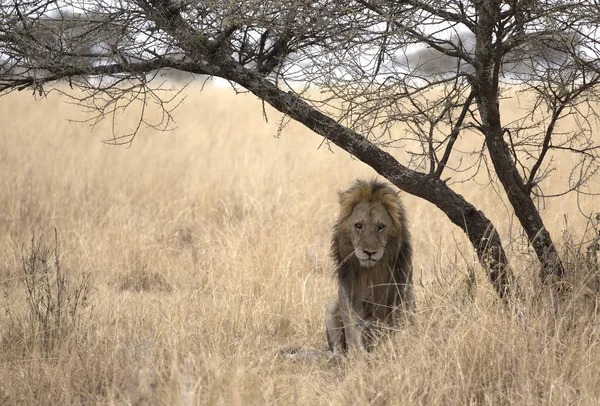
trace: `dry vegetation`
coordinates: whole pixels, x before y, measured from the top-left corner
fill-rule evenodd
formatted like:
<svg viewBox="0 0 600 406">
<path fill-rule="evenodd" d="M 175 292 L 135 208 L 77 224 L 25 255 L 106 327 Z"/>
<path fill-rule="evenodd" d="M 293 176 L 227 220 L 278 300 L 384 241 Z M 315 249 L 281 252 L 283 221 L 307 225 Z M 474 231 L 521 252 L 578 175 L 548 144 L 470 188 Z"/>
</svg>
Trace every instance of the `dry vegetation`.
<svg viewBox="0 0 600 406">
<path fill-rule="evenodd" d="M 99 141 L 110 136 L 108 123 L 91 130 L 65 120 L 80 117 L 79 110 L 52 97 L 35 102 L 28 93 L 1 98 L 2 142 L 0 146 L 0 285 L 4 296 L 0 316 L 0 404 L 364 404 L 597 404 L 600 400 L 600 326 L 595 315 L 594 298 L 577 294 L 587 264 L 575 246 L 563 246 L 576 286 L 555 314 L 543 291 L 536 290 L 535 259 L 523 244 L 517 225 L 511 227 L 510 212 L 491 187 L 458 186 L 459 190 L 499 225 L 521 285 L 521 300 L 510 311 L 499 304 L 464 236 L 431 205 L 404 195 L 414 238 L 418 313 L 416 321 L 367 359 L 332 366 L 320 361 L 297 363 L 276 358 L 277 349 L 292 345 L 324 347 L 324 304 L 335 291 L 328 251 L 330 230 L 336 215 L 337 191 L 357 177 L 374 176 L 371 170 L 341 151 L 320 147 L 321 138 L 292 123 L 277 140 L 278 116 L 269 110 L 270 125 L 262 120 L 262 106 L 250 96 L 236 96 L 224 90 L 192 88 L 188 99 L 176 112 L 178 128 L 169 134 L 143 131 L 130 148 L 107 146 Z M 579 242 L 586 223 L 573 196 L 548 202 L 543 215 L 557 241 Z M 588 197 L 579 201 L 586 214 L 596 211 L 598 200 Z M 38 291 L 27 290 L 26 276 L 38 280 Z M 54 228 L 58 229 L 58 250 L 55 245 Z M 471 271 L 477 278 L 474 286 L 468 276 Z"/>
</svg>

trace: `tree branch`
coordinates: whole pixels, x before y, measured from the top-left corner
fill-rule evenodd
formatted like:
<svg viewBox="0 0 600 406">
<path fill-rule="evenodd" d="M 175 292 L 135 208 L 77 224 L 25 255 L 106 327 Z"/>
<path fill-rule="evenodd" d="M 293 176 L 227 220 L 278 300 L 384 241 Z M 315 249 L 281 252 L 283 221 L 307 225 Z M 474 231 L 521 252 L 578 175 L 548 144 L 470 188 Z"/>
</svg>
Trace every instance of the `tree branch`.
<svg viewBox="0 0 600 406">
<path fill-rule="evenodd" d="M 446 166 L 450 156 L 452 149 L 457 138 L 461 130 L 462 124 L 470 108 L 472 102 L 475 96 L 475 91 L 473 88 L 464 103 L 463 108 L 455 124 L 449 137 L 448 143 L 445 150 L 442 158 L 438 164 L 435 174 L 436 177 L 440 178 L 443 171 Z"/>
<path fill-rule="evenodd" d="M 453 22 L 461 23 L 463 24 L 472 31 L 475 29 L 476 25 L 473 21 L 470 20 L 464 12 L 464 8 L 462 9 L 460 14 L 445 10 L 441 8 L 434 7 L 427 3 L 422 1 L 408 0 L 404 0 L 403 3 L 410 5 L 413 7 L 424 10 L 429 13 L 442 19 L 446 21 Z"/>
<path fill-rule="evenodd" d="M 456 44 L 448 40 L 441 40 L 429 35 L 423 34 L 408 26 L 399 22 L 398 20 L 392 18 L 391 23 L 403 32 L 407 32 L 413 37 L 424 44 L 436 50 L 445 55 L 462 59 L 466 62 L 474 66 L 476 62 L 470 55 L 465 52 Z M 381 16 L 381 17 L 390 18 L 383 9 L 365 0 L 354 0 L 358 3 Z M 445 47 L 439 44 L 446 44 L 449 48 Z"/>
</svg>

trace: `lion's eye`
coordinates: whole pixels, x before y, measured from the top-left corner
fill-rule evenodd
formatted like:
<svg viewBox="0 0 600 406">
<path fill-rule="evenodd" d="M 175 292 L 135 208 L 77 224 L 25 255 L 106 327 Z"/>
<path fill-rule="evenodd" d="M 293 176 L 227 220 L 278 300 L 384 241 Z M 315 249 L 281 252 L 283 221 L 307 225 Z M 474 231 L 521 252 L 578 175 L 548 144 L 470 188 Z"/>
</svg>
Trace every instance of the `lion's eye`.
<svg viewBox="0 0 600 406">
<path fill-rule="evenodd" d="M 356 229 L 361 230 L 362 228 L 362 224 L 360 223 L 356 223 L 355 226 Z"/>
<path fill-rule="evenodd" d="M 378 227 L 378 231 L 382 231 L 387 227 L 383 224 L 380 224 Z"/>
</svg>

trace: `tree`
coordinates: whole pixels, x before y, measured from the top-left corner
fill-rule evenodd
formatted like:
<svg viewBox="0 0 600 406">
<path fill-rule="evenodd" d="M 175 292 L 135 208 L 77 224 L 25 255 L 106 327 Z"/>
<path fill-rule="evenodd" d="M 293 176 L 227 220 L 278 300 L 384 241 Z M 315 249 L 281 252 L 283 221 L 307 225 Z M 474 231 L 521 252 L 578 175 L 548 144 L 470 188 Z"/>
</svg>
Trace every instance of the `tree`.
<svg viewBox="0 0 600 406">
<path fill-rule="evenodd" d="M 457 148 L 465 131 L 477 132 L 482 140 L 481 150 L 473 151 L 479 165 L 491 160 L 490 176 L 498 179 L 540 261 L 541 277 L 546 282 L 564 278 L 565 272 L 557 250 L 534 203 L 536 198 L 544 198 L 543 181 L 552 175 L 552 154 L 565 150 L 580 157 L 564 193 L 581 190 L 597 169 L 597 146 L 591 137 L 600 73 L 600 50 L 597 29 L 600 13 L 592 2 L 568 0 L 469 0 L 335 1 L 173 0 L 66 0 L 70 8 L 58 8 L 55 1 L 16 0 L 2 3 L 0 14 L 0 94 L 29 88 L 41 93 L 53 89 L 62 91 L 57 82 L 66 81 L 85 92 L 68 95 L 96 111 L 98 120 L 138 100 L 157 103 L 165 114 L 158 123 L 149 122 L 142 107 L 139 124 L 168 125 L 173 103 L 152 80 L 161 70 L 170 69 L 223 78 L 246 89 L 287 116 L 298 121 L 373 168 L 400 189 L 433 203 L 467 234 L 500 296 L 508 292 L 510 279 L 506 256 L 497 230 L 485 215 L 453 190 L 446 176 L 466 170 L 448 165 L 450 156 L 466 150 Z M 507 88 L 516 88 L 536 97 L 526 114 L 518 122 L 503 122 L 499 102 Z M 384 147 L 399 140 L 393 129 L 401 122 L 411 130 L 406 136 L 419 141 L 422 148 L 405 164 L 399 162 Z M 324 88 L 326 96 L 315 100 L 308 92 L 293 90 L 300 83 Z M 558 130 L 559 123 L 571 114 L 579 117 L 578 127 Z M 113 143 L 131 143 L 135 132 L 114 135 Z"/>
</svg>

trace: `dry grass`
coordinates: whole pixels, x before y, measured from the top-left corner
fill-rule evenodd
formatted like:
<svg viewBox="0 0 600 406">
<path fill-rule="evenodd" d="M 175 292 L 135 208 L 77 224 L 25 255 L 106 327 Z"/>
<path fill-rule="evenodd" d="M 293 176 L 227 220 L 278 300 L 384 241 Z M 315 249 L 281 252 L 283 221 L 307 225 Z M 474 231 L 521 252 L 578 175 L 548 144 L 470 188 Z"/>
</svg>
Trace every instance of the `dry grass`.
<svg viewBox="0 0 600 406">
<path fill-rule="evenodd" d="M 87 127 L 64 121 L 79 116 L 78 110 L 52 98 L 36 102 L 27 94 L 15 94 L 0 100 L 0 119 L 3 124 L 0 152 L 0 282 L 5 298 L 0 316 L 0 403 L 5 404 L 409 404 L 597 404 L 600 399 L 600 330 L 590 298 L 567 299 L 556 315 L 543 292 L 535 291 L 535 262 L 528 249 L 519 244 L 518 227 L 509 225 L 510 212 L 490 188 L 461 186 L 459 190 L 499 225 L 523 287 L 521 301 L 513 312 L 499 305 L 463 234 L 429 204 L 405 195 L 416 251 L 415 265 L 419 314 L 416 321 L 367 359 L 331 366 L 319 361 L 302 363 L 285 362 L 275 356 L 278 349 L 291 345 L 324 347 L 324 310 L 327 298 L 335 292 L 328 252 L 330 231 L 337 211 L 336 192 L 358 176 L 373 176 L 371 170 L 339 150 L 318 149 L 321 139 L 299 125 L 291 124 L 280 139 L 275 138 L 278 116 L 269 110 L 270 124 L 263 123 L 261 104 L 249 96 L 236 96 L 218 89 L 194 90 L 177 112 L 178 129 L 167 134 L 143 132 L 130 149 L 104 145 L 99 140 L 110 136 L 109 126 L 99 126 L 91 135 Z M 49 346 L 36 336 L 35 319 L 27 318 L 28 296 L 22 281 L 22 256 L 26 254 L 33 234 L 52 248 L 55 226 L 58 230 L 61 268 L 77 288 L 81 276 L 91 272 L 90 291 L 75 323 Z M 575 240 L 584 227 L 573 196 L 552 202 L 544 212 L 545 220 L 557 240 L 564 234 Z M 585 210 L 592 213 L 599 201 L 589 198 L 580 202 Z M 571 256 L 570 269 L 581 275 L 583 261 Z M 468 271 L 475 270 L 478 289 L 469 291 Z"/>
</svg>

